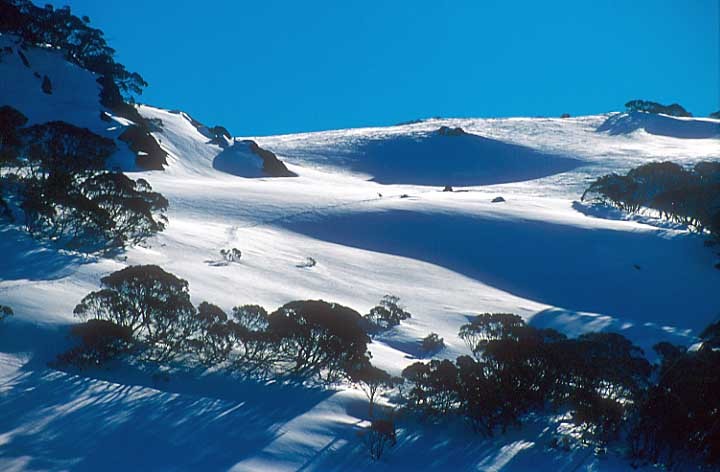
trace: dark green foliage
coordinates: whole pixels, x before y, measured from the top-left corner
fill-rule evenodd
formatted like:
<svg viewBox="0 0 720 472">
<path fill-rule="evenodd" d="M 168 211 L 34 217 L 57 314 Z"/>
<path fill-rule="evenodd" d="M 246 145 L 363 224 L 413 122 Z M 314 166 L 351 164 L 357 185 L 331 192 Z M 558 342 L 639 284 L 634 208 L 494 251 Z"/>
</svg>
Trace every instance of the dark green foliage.
<svg viewBox="0 0 720 472">
<path fill-rule="evenodd" d="M 663 218 L 685 225 L 698 232 L 708 232 L 717 237 L 720 233 L 720 164 L 710 161 L 697 163 L 693 169 L 688 170 L 672 162 L 652 163 L 642 165 L 629 171 L 627 175 L 610 174 L 598 178 L 583 194 L 582 199 L 603 203 L 609 203 L 627 212 L 638 212 L 645 208 L 653 209 Z"/>
<path fill-rule="evenodd" d="M 0 109 L 0 168 L 6 164 L 12 163 L 17 159 L 22 143 L 19 130 L 27 123 L 27 117 L 15 108 L 8 106 L 2 106 Z"/>
<path fill-rule="evenodd" d="M 361 326 L 362 318 L 355 310 L 338 304 L 318 301 L 295 301 L 284 305 L 270 315 L 268 330 L 279 342 L 279 350 L 287 369 L 291 373 L 305 376 L 320 375 L 329 380 L 336 380 L 343 371 L 364 362 L 367 356 L 367 345 L 370 340 Z"/>
<path fill-rule="evenodd" d="M 443 338 L 439 337 L 438 333 L 431 333 L 421 340 L 421 349 L 426 353 L 433 353 L 437 352 L 441 350 L 445 347 Z"/>
<path fill-rule="evenodd" d="M 102 137 L 85 128 L 80 128 L 62 121 L 55 121 L 23 129 L 21 133 L 24 144 L 27 150 L 23 159 L 34 177 L 47 178 L 50 174 L 61 173 L 86 175 L 105 168 L 106 161 L 115 149 L 115 143 L 110 139 Z"/>
<path fill-rule="evenodd" d="M 477 432 L 490 437 L 498 426 L 504 431 L 507 427 L 519 424 L 523 415 L 532 411 L 541 411 L 549 404 L 570 409 L 576 423 L 584 428 L 590 438 L 602 442 L 611 439 L 629 413 L 629 408 L 645 387 L 651 370 L 641 351 L 621 335 L 609 333 L 593 333 L 570 339 L 552 329 L 539 329 L 526 325 L 518 315 L 485 313 L 474 318 L 460 329 L 460 335 L 468 344 L 475 357 L 462 356 L 454 363 L 446 360 L 412 364 L 402 372 L 410 386 L 405 395 L 408 407 L 430 415 L 457 413 L 466 418 Z"/>
<path fill-rule="evenodd" d="M 187 281 L 176 277 L 155 265 L 141 265 L 128 267 L 102 278 L 103 289 L 89 294 L 75 307 L 74 314 L 81 319 L 98 319 L 110 321 L 122 327 L 129 328 L 133 336 L 141 345 L 147 358 L 159 361 L 166 361 L 189 350 L 189 341 L 200 328 L 201 322 L 189 297 Z"/>
<path fill-rule="evenodd" d="M 232 349 L 232 344 L 227 314 L 218 306 L 207 302 L 203 302 L 197 307 L 198 326 L 198 330 L 190 340 L 190 345 L 204 364 L 211 365 L 225 361 L 228 357 Z"/>
<path fill-rule="evenodd" d="M 223 137 L 229 139 L 233 138 L 232 137 L 230 133 L 225 127 L 218 125 L 215 126 L 209 129 L 212 134 L 214 138 L 218 138 Z"/>
<path fill-rule="evenodd" d="M 458 394 L 458 370 L 455 364 L 447 360 L 433 360 L 428 363 L 416 362 L 403 370 L 402 377 L 412 385 L 406 395 L 408 407 L 418 410 L 427 415 L 443 415 L 457 407 L 459 399 Z"/>
<path fill-rule="evenodd" d="M 11 307 L 0 304 L 0 321 L 2 321 L 10 316 L 11 316 L 15 315 Z"/>
<path fill-rule="evenodd" d="M 113 58 L 115 51 L 107 45 L 101 30 L 91 27 L 87 17 L 78 17 L 72 14 L 69 6 L 55 9 L 52 5 L 38 7 L 28 0 L 0 0 L 0 32 L 14 34 L 20 37 L 26 43 L 42 47 L 51 47 L 62 51 L 66 59 L 105 78 L 102 94 L 103 98 L 122 93 L 129 97 L 134 94 L 139 95 L 147 84 L 139 74 L 127 71 L 123 65 L 116 62 Z M 106 90 L 111 83 L 111 91 Z M 23 59 L 27 66 L 27 59 Z"/>
<path fill-rule="evenodd" d="M 153 191 L 149 184 L 143 179 L 133 180 L 121 173 L 112 173 L 104 172 L 87 179 L 81 185 L 81 193 L 108 216 L 109 222 L 104 237 L 113 247 L 123 247 L 127 244 L 136 244 L 164 229 L 167 221 L 165 215 L 168 205 L 167 199 L 159 193 Z"/>
<path fill-rule="evenodd" d="M 720 353 L 716 349 L 717 326 L 712 324 L 704 334 L 708 339 L 698 351 L 691 351 L 664 342 L 654 347 L 661 359 L 658 383 L 648 389 L 639 403 L 629 436 L 632 456 L 637 460 L 663 464 L 671 470 L 677 463 L 699 461 L 710 467 L 718 467 L 720 463 L 720 370 Z"/>
<path fill-rule="evenodd" d="M 385 295 L 380 301 L 377 306 L 373 307 L 368 314 L 364 316 L 365 322 L 369 332 L 376 332 L 389 329 L 400 324 L 401 321 L 411 318 L 413 316 L 399 305 L 399 297 L 391 295 Z"/>
<path fill-rule="evenodd" d="M 268 314 L 262 307 L 255 305 L 246 305 L 233 308 L 231 320 L 221 308 L 203 301 L 198 307 L 199 329 L 192 337 L 191 344 L 201 361 L 207 365 L 215 365 L 226 363 L 229 368 L 242 371 L 251 374 L 260 374 L 270 372 L 275 366 L 277 356 L 275 352 L 275 341 L 268 331 Z"/>
<path fill-rule="evenodd" d="M 279 360 L 280 354 L 277 348 L 277 338 L 269 329 L 269 316 L 266 310 L 258 305 L 245 305 L 232 308 L 232 320 L 228 321 L 230 335 L 233 346 L 233 354 L 229 359 L 233 368 L 240 369 L 250 373 L 264 374 L 275 368 Z"/>
<path fill-rule="evenodd" d="M 0 146 L 1 166 L 5 163 L 10 169 L 3 180 L 11 180 L 19 209 L 23 211 L 25 227 L 35 236 L 52 240 L 67 247 L 93 251 L 135 244 L 164 229 L 166 219 L 164 215 L 169 202 L 161 195 L 154 192 L 145 180 L 134 181 L 120 173 L 110 173 L 105 170 L 107 159 L 115 149 L 114 141 L 97 135 L 87 129 L 56 121 L 20 129 L 26 120 L 18 111 L 5 106 L 0 111 Z M 0 192 L 0 211 L 12 217 L 10 208 Z"/>
<path fill-rule="evenodd" d="M 517 339 L 519 330 L 525 328 L 525 323 L 518 315 L 502 313 L 484 313 L 473 318 L 470 323 L 461 326 L 459 333 L 459 337 L 464 340 L 476 358 L 480 358 L 489 341 L 499 339 Z"/>
<path fill-rule="evenodd" d="M 656 102 L 641 100 L 633 100 L 626 103 L 625 106 L 628 112 L 643 112 L 657 114 L 664 114 L 672 116 L 685 117 L 690 117 L 693 115 L 686 111 L 683 107 L 678 104 L 664 105 Z"/>
<path fill-rule="evenodd" d="M 0 109 L 0 218 L 13 220 L 13 215 L 9 204 L 5 199 L 5 191 L 2 174 L 3 167 L 17 165 L 22 142 L 20 135 L 20 128 L 26 124 L 27 118 L 15 108 L 8 106 L 2 106 Z"/>
<path fill-rule="evenodd" d="M 374 419 L 364 435 L 364 442 L 368 449 L 372 460 L 379 460 L 382 456 L 387 447 L 391 447 L 395 445 L 397 440 L 394 421 L 391 419 Z"/>
<path fill-rule="evenodd" d="M 79 368 L 97 367 L 122 354 L 129 352 L 134 344 L 131 328 L 121 326 L 107 320 L 91 319 L 84 323 L 78 324 L 71 328 L 71 334 L 81 340 L 80 345 L 58 356 L 58 363 L 72 365 Z"/>
<path fill-rule="evenodd" d="M 371 365 L 369 361 L 359 366 L 355 366 L 348 371 L 348 376 L 351 382 L 360 388 L 364 392 L 368 399 L 369 403 L 369 415 L 372 419 L 374 415 L 374 407 L 377 394 L 383 390 L 391 388 L 394 382 L 392 376 L 384 370 Z"/>
</svg>

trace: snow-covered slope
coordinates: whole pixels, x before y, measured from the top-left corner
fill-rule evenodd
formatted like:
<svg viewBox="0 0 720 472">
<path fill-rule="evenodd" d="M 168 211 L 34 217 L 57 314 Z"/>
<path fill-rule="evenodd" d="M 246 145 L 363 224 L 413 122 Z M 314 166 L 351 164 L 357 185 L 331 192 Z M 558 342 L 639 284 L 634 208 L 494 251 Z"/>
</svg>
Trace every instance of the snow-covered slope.
<svg viewBox="0 0 720 472">
<path fill-rule="evenodd" d="M 467 317 L 480 312 L 514 312 L 538 326 L 550 326 L 570 334 L 606 329 L 620 332 L 646 348 L 661 340 L 687 344 L 720 313 L 720 271 L 713 268 L 715 254 L 695 235 L 648 220 L 600 217 L 576 202 L 591 178 L 612 171 L 625 171 L 643 162 L 668 159 L 688 164 L 720 156 L 720 143 L 714 138 L 685 139 L 648 133 L 640 127 L 620 133 L 602 125 L 622 114 L 572 118 L 438 119 L 407 125 L 252 138 L 286 162 L 297 178 L 262 177 L 259 161 L 237 140 L 226 148 L 212 143 L 181 113 L 141 105 L 141 115 L 162 120 L 162 130 L 154 134 L 169 155 L 165 172 L 135 172 L 170 200 L 166 232 L 112 260 L 41 246 L 17 228 L 0 229 L 0 303 L 12 306 L 17 315 L 0 325 L 0 470 L 70 469 L 74 470 L 123 469 L 289 470 L 422 469 L 525 470 L 541 462 L 556 470 L 613 470 L 624 466 L 619 457 L 598 459 L 579 447 L 564 455 L 548 449 L 547 417 L 491 441 L 482 440 L 458 424 L 438 439 L 437 427 L 401 419 L 399 443 L 379 464 L 371 464 L 357 434 L 367 418 L 362 395 L 352 390 L 328 391 L 257 383 L 210 373 L 178 373 L 166 381 L 142 371 L 94 371 L 89 378 L 51 370 L 45 364 L 66 347 L 73 306 L 89 291 L 97 289 L 101 277 L 128 264 L 156 264 L 189 281 L 194 302 L 207 300 L 226 308 L 253 302 L 271 309 L 293 299 L 329 299 L 365 312 L 385 294 L 399 295 L 414 317 L 372 342 L 373 363 L 394 373 L 421 357 L 418 341 L 432 331 L 444 338 L 446 347 L 438 356 L 453 358 L 468 351 L 456 333 Z M 60 118 L 116 138 L 121 122 L 100 122 L 96 83 L 48 51 L 26 51 L 32 67 L 52 78 L 53 94 L 47 96 L 16 54 L 2 56 L 0 102 L 14 106 L 37 122 Z M 239 263 L 221 264 L 220 249 L 241 248 L 243 256 Z M 439 136 L 440 126 L 461 127 L 472 136 Z M 311 268 L 301 264 L 310 256 L 318 262 Z M 455 192 L 441 192 L 445 184 L 456 185 Z M 498 195 L 506 202 L 490 203 Z"/>
</svg>

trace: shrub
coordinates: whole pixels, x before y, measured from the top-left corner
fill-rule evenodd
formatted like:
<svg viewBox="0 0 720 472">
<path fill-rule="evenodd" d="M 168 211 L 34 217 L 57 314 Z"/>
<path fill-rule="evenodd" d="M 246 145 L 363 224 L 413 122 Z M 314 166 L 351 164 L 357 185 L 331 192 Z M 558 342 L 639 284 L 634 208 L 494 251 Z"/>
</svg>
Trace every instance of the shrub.
<svg viewBox="0 0 720 472">
<path fill-rule="evenodd" d="M 624 104 L 628 112 L 643 112 L 657 114 L 666 114 L 671 116 L 686 117 L 690 117 L 693 115 L 686 111 L 683 107 L 678 104 L 664 105 L 656 102 L 641 100 L 632 100 Z"/>
<path fill-rule="evenodd" d="M 155 265 L 140 265 L 127 267 L 102 278 L 103 289 L 89 294 L 74 309 L 75 316 L 84 319 L 97 319 L 110 321 L 122 327 L 129 329 L 135 339 L 142 343 L 147 358 L 158 361 L 166 361 L 189 349 L 188 342 L 200 327 L 200 321 L 190 300 L 187 281 L 179 278 Z"/>
<path fill-rule="evenodd" d="M 221 249 L 220 253 L 224 260 L 228 262 L 238 262 L 241 258 L 242 254 L 240 250 L 236 248 L 230 249 Z"/>
<path fill-rule="evenodd" d="M 114 173 L 104 172 L 87 179 L 81 185 L 81 193 L 100 210 L 106 212 L 109 219 L 103 237 L 114 247 L 124 247 L 127 243 L 136 244 L 146 239 L 156 233 L 164 230 L 167 220 L 165 215 L 168 205 L 167 199 L 159 193 L 153 192 L 151 187 L 145 179 L 132 180 L 122 173 Z"/>
<path fill-rule="evenodd" d="M 700 162 L 689 170 L 671 162 L 643 164 L 629 171 L 625 176 L 614 174 L 605 175 L 594 181 L 582 195 L 582 200 L 613 205 L 624 211 L 639 213 L 643 208 L 655 209 L 661 218 L 685 225 L 690 229 L 701 233 L 707 231 L 717 238 L 720 233 L 720 166 L 715 162 Z"/>
<path fill-rule="evenodd" d="M 424 352 L 429 353 L 433 353 L 437 352 L 441 350 L 445 347 L 443 338 L 440 338 L 437 333 L 431 333 L 421 340 L 421 348 Z"/>
<path fill-rule="evenodd" d="M 169 202 L 162 196 L 154 191 L 144 179 L 133 180 L 121 173 L 106 172 L 107 159 L 115 149 L 114 141 L 95 134 L 87 129 L 56 121 L 20 129 L 26 118 L 8 106 L 0 110 L 0 166 L 9 165 L 14 170 L 12 190 L 16 193 L 19 210 L 23 211 L 25 228 L 35 236 L 45 238 L 69 247 L 93 251 L 134 244 L 165 228 L 165 213 Z M 0 194 L 0 208 L 6 216 L 12 217 L 11 208 Z"/>
<path fill-rule="evenodd" d="M 524 321 L 517 315 L 505 313 L 484 313 L 474 317 L 470 323 L 461 326 L 459 333 L 459 337 L 465 342 L 475 357 L 479 359 L 483 351 L 487 346 L 489 341 L 500 339 L 517 339 L 519 331 L 525 327 Z"/>
<path fill-rule="evenodd" d="M 375 401 L 378 393 L 393 386 L 393 377 L 385 371 L 372 365 L 368 362 L 361 366 L 352 368 L 348 373 L 349 379 L 365 393 L 369 402 L 369 417 L 373 417 Z"/>
<path fill-rule="evenodd" d="M 105 80 L 101 95 L 107 97 L 116 94 L 120 98 L 120 91 L 128 96 L 141 93 L 143 88 L 148 85 L 139 74 L 127 71 L 124 66 L 113 59 L 115 51 L 107 45 L 101 30 L 89 26 L 89 18 L 73 15 L 69 6 L 54 8 L 51 4 L 40 8 L 28 0 L 5 0 L 0 3 L 0 32 L 18 35 L 24 42 L 42 47 L 50 45 L 55 49 L 61 50 L 67 60 L 95 73 Z M 17 50 L 25 66 L 31 67 L 24 54 Z"/>
<path fill-rule="evenodd" d="M 20 128 L 24 126 L 28 121 L 27 117 L 15 108 L 8 106 L 0 106 L 0 169 L 5 164 L 12 163 L 17 159 L 22 142 L 20 135 Z"/>
<path fill-rule="evenodd" d="M 367 358 L 367 344 L 370 340 L 361 326 L 362 317 L 353 309 L 337 304 L 318 300 L 316 301 L 296 301 L 285 304 L 268 317 L 268 332 L 278 340 L 279 352 L 289 372 L 303 376 L 319 375 L 328 381 L 337 380 L 342 372 L 365 362 Z"/>
<path fill-rule="evenodd" d="M 70 350 L 58 356 L 58 363 L 63 364 L 69 364 L 79 368 L 97 367 L 121 354 L 128 352 L 133 347 L 133 338 L 131 329 L 106 320 L 92 319 L 71 328 L 71 334 L 81 339 L 81 345 Z"/>
<path fill-rule="evenodd" d="M 402 372 L 402 377 L 411 384 L 411 388 L 405 393 L 407 403 L 410 408 L 420 411 L 425 415 L 444 415 L 457 406 L 458 398 L 458 386 L 457 367 L 449 360 L 433 360 L 428 363 L 417 362 L 405 368 Z"/>
<path fill-rule="evenodd" d="M 11 307 L 3 305 L 0 304 L 0 322 L 4 320 L 9 317 L 14 315 L 14 313 Z"/>
<path fill-rule="evenodd" d="M 263 307 L 256 305 L 246 305 L 233 307 L 232 318 L 228 323 L 229 333 L 233 348 L 230 359 L 232 367 L 254 374 L 264 374 L 271 371 L 275 367 L 279 360 L 277 341 L 274 334 L 269 331 L 269 315 Z"/>
<path fill-rule="evenodd" d="M 379 460 L 383 454 L 387 447 L 391 447 L 396 444 L 397 438 L 394 423 L 392 419 L 377 419 L 372 421 L 370 426 L 365 433 L 364 437 L 364 441 L 373 460 Z"/>
<path fill-rule="evenodd" d="M 203 302 L 197 307 L 198 329 L 190 341 L 190 344 L 197 354 L 202 363 L 210 365 L 225 361 L 228 357 L 233 347 L 228 324 L 228 316 L 221 308 L 216 305 L 207 302 Z"/>
<path fill-rule="evenodd" d="M 717 467 L 720 462 L 720 399 L 717 394 L 720 389 L 720 354 L 711 342 L 694 351 L 664 343 L 656 344 L 655 349 L 661 359 L 658 383 L 647 390 L 638 403 L 637 412 L 631 424 L 629 438 L 632 456 L 636 459 L 663 464 L 670 470 L 681 461 L 695 462 L 699 461 L 710 467 Z M 707 331 L 702 336 L 706 341 L 709 332 Z"/>
<path fill-rule="evenodd" d="M 523 415 L 532 411 L 541 411 L 548 405 L 568 407 L 576 423 L 582 427 L 592 440 L 604 442 L 614 437 L 639 395 L 646 386 L 651 369 L 649 364 L 642 356 L 642 351 L 621 335 L 609 333 L 589 333 L 572 340 L 551 329 L 538 329 L 526 325 L 518 315 L 485 313 L 474 318 L 460 329 L 460 337 L 464 339 L 475 357 L 461 356 L 456 362 L 433 360 L 428 363 L 414 363 L 401 373 L 408 384 L 403 394 L 407 407 L 426 415 L 460 414 L 468 419 L 474 430 L 489 437 L 498 426 L 504 431 L 510 426 L 519 424 Z"/>
<path fill-rule="evenodd" d="M 411 314 L 403 309 L 399 304 L 399 297 L 391 295 L 384 295 L 378 305 L 372 308 L 368 314 L 363 316 L 370 331 L 380 331 L 389 329 L 400 324 L 401 321 L 411 318 Z"/>
<path fill-rule="evenodd" d="M 438 134 L 442 136 L 461 136 L 467 134 L 461 127 L 456 127 L 454 128 L 446 126 L 441 126 L 437 131 Z"/>
</svg>

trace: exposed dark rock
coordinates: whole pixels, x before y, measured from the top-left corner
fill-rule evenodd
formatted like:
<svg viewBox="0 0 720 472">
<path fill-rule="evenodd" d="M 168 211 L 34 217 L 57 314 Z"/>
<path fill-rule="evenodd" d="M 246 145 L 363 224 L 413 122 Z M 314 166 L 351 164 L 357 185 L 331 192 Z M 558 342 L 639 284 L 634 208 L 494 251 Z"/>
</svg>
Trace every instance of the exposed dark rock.
<svg viewBox="0 0 720 472">
<path fill-rule="evenodd" d="M 210 132 L 216 137 L 224 136 L 225 138 L 229 139 L 233 138 L 232 137 L 229 131 L 224 127 L 220 125 L 217 125 L 211 128 L 210 127 Z"/>
<path fill-rule="evenodd" d="M 110 115 L 106 112 L 101 110 L 100 113 L 100 120 L 106 122 L 110 122 L 111 120 L 111 119 Z"/>
<path fill-rule="evenodd" d="M 147 170 L 163 170 L 163 166 L 167 164 L 166 158 L 167 154 L 160 146 L 155 138 L 148 132 L 140 126 L 134 125 L 127 128 L 118 138 L 127 143 L 132 151 L 136 153 L 136 164 L 140 167 Z"/>
<path fill-rule="evenodd" d="M 559 117 L 562 118 L 569 118 L 572 116 L 568 113 L 564 113 Z"/>
<path fill-rule="evenodd" d="M 454 190 L 452 186 L 448 185 L 446 185 L 443 190 L 443 192 L 453 192 Z"/>
<path fill-rule="evenodd" d="M 496 197 L 490 202 L 494 203 L 498 203 L 507 201 L 501 196 L 497 196 L 499 197 Z"/>
<path fill-rule="evenodd" d="M 410 120 L 401 122 L 395 124 L 395 126 L 399 126 L 415 124 L 421 123 L 425 121 L 424 119 L 412 119 L 414 120 Z"/>
<path fill-rule="evenodd" d="M 467 134 L 461 127 L 457 127 L 453 128 L 446 126 L 441 126 L 437 131 L 438 134 L 442 136 L 461 136 Z"/>
<path fill-rule="evenodd" d="M 255 142 L 251 140 L 244 141 L 249 145 L 251 151 L 263 159 L 263 171 L 267 174 L 274 177 L 295 177 L 298 175 L 289 170 L 282 161 L 280 161 L 274 153 L 268 150 L 262 148 Z"/>
</svg>

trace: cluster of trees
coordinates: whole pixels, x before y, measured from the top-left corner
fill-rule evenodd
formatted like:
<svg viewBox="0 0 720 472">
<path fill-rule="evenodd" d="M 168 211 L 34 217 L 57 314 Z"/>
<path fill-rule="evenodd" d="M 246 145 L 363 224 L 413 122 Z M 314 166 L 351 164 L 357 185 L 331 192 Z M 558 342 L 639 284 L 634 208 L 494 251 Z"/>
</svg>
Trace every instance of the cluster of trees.
<svg viewBox="0 0 720 472">
<path fill-rule="evenodd" d="M 517 315 L 500 313 L 484 313 L 462 327 L 459 334 L 471 350 L 473 356 L 461 356 L 456 361 L 438 360 L 410 365 L 401 373 L 406 382 L 402 392 L 409 408 L 430 416 L 458 414 L 467 419 L 475 431 L 491 437 L 498 428 L 504 432 L 510 426 L 519 425 L 523 416 L 532 411 L 540 411 L 549 406 L 567 408 L 588 438 L 599 441 L 607 441 L 615 437 L 623 420 L 627 418 L 631 406 L 648 381 L 652 366 L 642 357 L 642 351 L 621 335 L 608 333 L 590 333 L 571 340 L 555 330 L 532 328 Z"/>
<path fill-rule="evenodd" d="M 75 309 L 75 315 L 85 321 L 71 329 L 81 344 L 60 356 L 59 361 L 82 367 L 95 366 L 126 353 L 154 362 L 177 360 L 244 372 L 250 375 L 315 379 L 323 382 L 350 381 L 368 397 L 371 425 L 362 436 L 374 460 L 397 441 L 392 413 L 384 418 L 373 411 L 380 395 L 397 389 L 402 407 L 426 417 L 461 416 L 480 434 L 487 437 L 519 424 L 529 412 L 568 411 L 585 440 L 601 444 L 620 438 L 628 442 L 632 460 L 672 465 L 680 461 L 701 461 L 713 465 L 720 461 L 720 323 L 712 325 L 702 334 L 704 344 L 694 351 L 664 343 L 654 346 L 662 361 L 655 368 L 645 359 L 642 350 L 617 333 L 587 333 L 572 339 L 554 330 L 529 327 L 519 316 L 507 313 L 483 313 L 461 327 L 459 334 L 472 352 L 453 361 L 435 359 L 410 365 L 396 378 L 369 362 L 367 319 L 349 307 L 319 300 L 293 301 L 270 313 L 258 305 L 235 306 L 230 314 L 207 301 L 194 308 L 190 300 L 187 282 L 153 265 L 127 267 L 102 279 L 103 288 L 87 295 Z M 399 299 L 386 297 L 378 307 L 396 311 Z"/>
<path fill-rule="evenodd" d="M 634 459 L 664 464 L 669 470 L 678 464 L 699 460 L 708 465 L 720 466 L 720 368 L 720 323 L 714 323 L 701 334 L 702 343 L 700 349 L 692 350 L 662 342 L 654 347 L 661 359 L 657 382 L 644 392 L 639 400 L 628 436 Z"/>
<path fill-rule="evenodd" d="M 125 66 L 114 60 L 115 50 L 108 45 L 101 30 L 90 26 L 90 19 L 86 16 L 80 17 L 73 15 L 69 6 L 55 8 L 49 4 L 42 7 L 35 6 L 30 0 L 0 0 L 0 32 L 13 34 L 19 37 L 27 44 L 42 47 L 48 47 L 62 51 L 66 59 L 90 71 L 97 73 L 101 77 L 98 81 L 102 87 L 101 97 L 103 105 L 112 108 L 122 104 L 124 96 L 140 95 L 147 84 L 138 73 L 126 71 Z"/>
<path fill-rule="evenodd" d="M 692 114 L 686 110 L 680 105 L 676 103 L 669 105 L 664 105 L 656 102 L 641 100 L 631 100 L 625 104 L 626 110 L 629 112 L 643 112 L 657 114 L 664 114 L 672 116 L 685 117 L 692 117 Z"/>
<path fill-rule="evenodd" d="M 374 334 L 387 330 L 399 325 L 401 321 L 412 318 L 412 314 L 405 310 L 399 303 L 399 297 L 392 295 L 385 295 L 376 306 L 370 309 L 369 313 L 364 316 L 364 319 L 367 331 Z"/>
<path fill-rule="evenodd" d="M 165 362 L 182 357 L 194 359 L 206 365 L 220 366 L 258 375 L 287 375 L 333 382 L 370 364 L 366 345 L 371 341 L 362 326 L 362 316 L 354 310 L 339 304 L 316 300 L 289 302 L 271 313 L 256 304 L 234 307 L 229 317 L 219 306 L 203 301 L 196 309 L 191 302 L 187 282 L 154 265 L 129 266 L 102 278 L 103 289 L 88 294 L 74 310 L 76 316 L 86 321 L 84 330 L 100 329 L 109 336 L 95 336 L 89 346 L 81 334 L 82 342 L 76 352 L 83 352 L 81 359 L 93 358 L 96 365 L 127 349 L 117 349 L 117 345 L 126 346 L 125 330 L 131 336 L 132 350 L 143 359 L 158 362 Z M 107 353 L 98 348 L 97 338 L 108 343 Z M 119 340 L 113 334 L 122 335 Z"/>
<path fill-rule="evenodd" d="M 461 328 L 459 335 L 467 344 L 473 356 L 460 356 L 456 361 L 438 360 L 410 365 L 401 373 L 404 381 L 399 387 L 406 407 L 425 416 L 457 415 L 465 418 L 475 431 L 490 437 L 499 429 L 503 432 L 510 426 L 519 425 L 524 415 L 549 409 L 568 411 L 586 440 L 601 444 L 620 438 L 627 441 L 631 459 L 636 463 L 664 464 L 669 469 L 680 463 L 703 463 L 712 467 L 720 464 L 720 354 L 720 322 L 710 326 L 701 334 L 702 346 L 695 350 L 662 342 L 654 347 L 662 362 L 654 367 L 645 359 L 642 351 L 621 335 L 613 333 L 588 333 L 571 339 L 552 329 L 539 329 L 526 325 L 518 315 L 485 312 Z"/>
<path fill-rule="evenodd" d="M 720 162 L 707 161 L 698 163 L 690 170 L 672 162 L 658 162 L 645 164 L 631 170 L 626 175 L 610 174 L 597 178 L 582 195 L 582 200 L 590 200 L 611 204 L 627 212 L 639 212 L 645 208 L 657 211 L 661 218 L 683 224 L 698 232 L 709 232 L 717 237 L 720 233 Z"/>
<path fill-rule="evenodd" d="M 122 173 L 108 172 L 106 162 L 116 147 L 112 140 L 99 136 L 87 129 L 56 121 L 25 127 L 27 119 L 20 111 L 4 105 L 0 110 L 0 217 L 14 221 L 16 213 L 22 215 L 24 225 L 33 236 L 49 239 L 70 247 L 92 250 L 120 247 L 139 242 L 164 228 L 166 220 L 164 213 L 169 204 L 161 194 L 154 192 L 144 179 L 132 180 Z"/>
<path fill-rule="evenodd" d="M 119 138 L 127 143 L 136 154 L 136 163 L 142 168 L 150 170 L 162 170 L 166 162 L 167 153 L 160 147 L 157 141 L 150 133 L 153 129 L 153 122 L 142 117 L 134 106 L 134 97 L 141 94 L 147 83 L 138 73 L 126 70 L 125 66 L 114 60 L 115 50 L 108 45 L 101 30 L 90 26 L 90 19 L 86 16 L 80 17 L 73 15 L 69 6 L 56 8 L 49 4 L 42 7 L 35 6 L 30 0 L 0 0 L 0 33 L 16 34 L 22 41 L 22 49 L 29 45 L 61 51 L 66 60 L 98 75 L 97 82 L 101 85 L 100 104 L 117 114 L 134 122 Z M 44 76 L 41 89 L 46 93 L 53 93 L 50 78 Z M 18 48 L 18 53 L 27 67 L 31 66 L 22 51 Z M 101 118 L 105 116 L 101 111 Z"/>
</svg>

